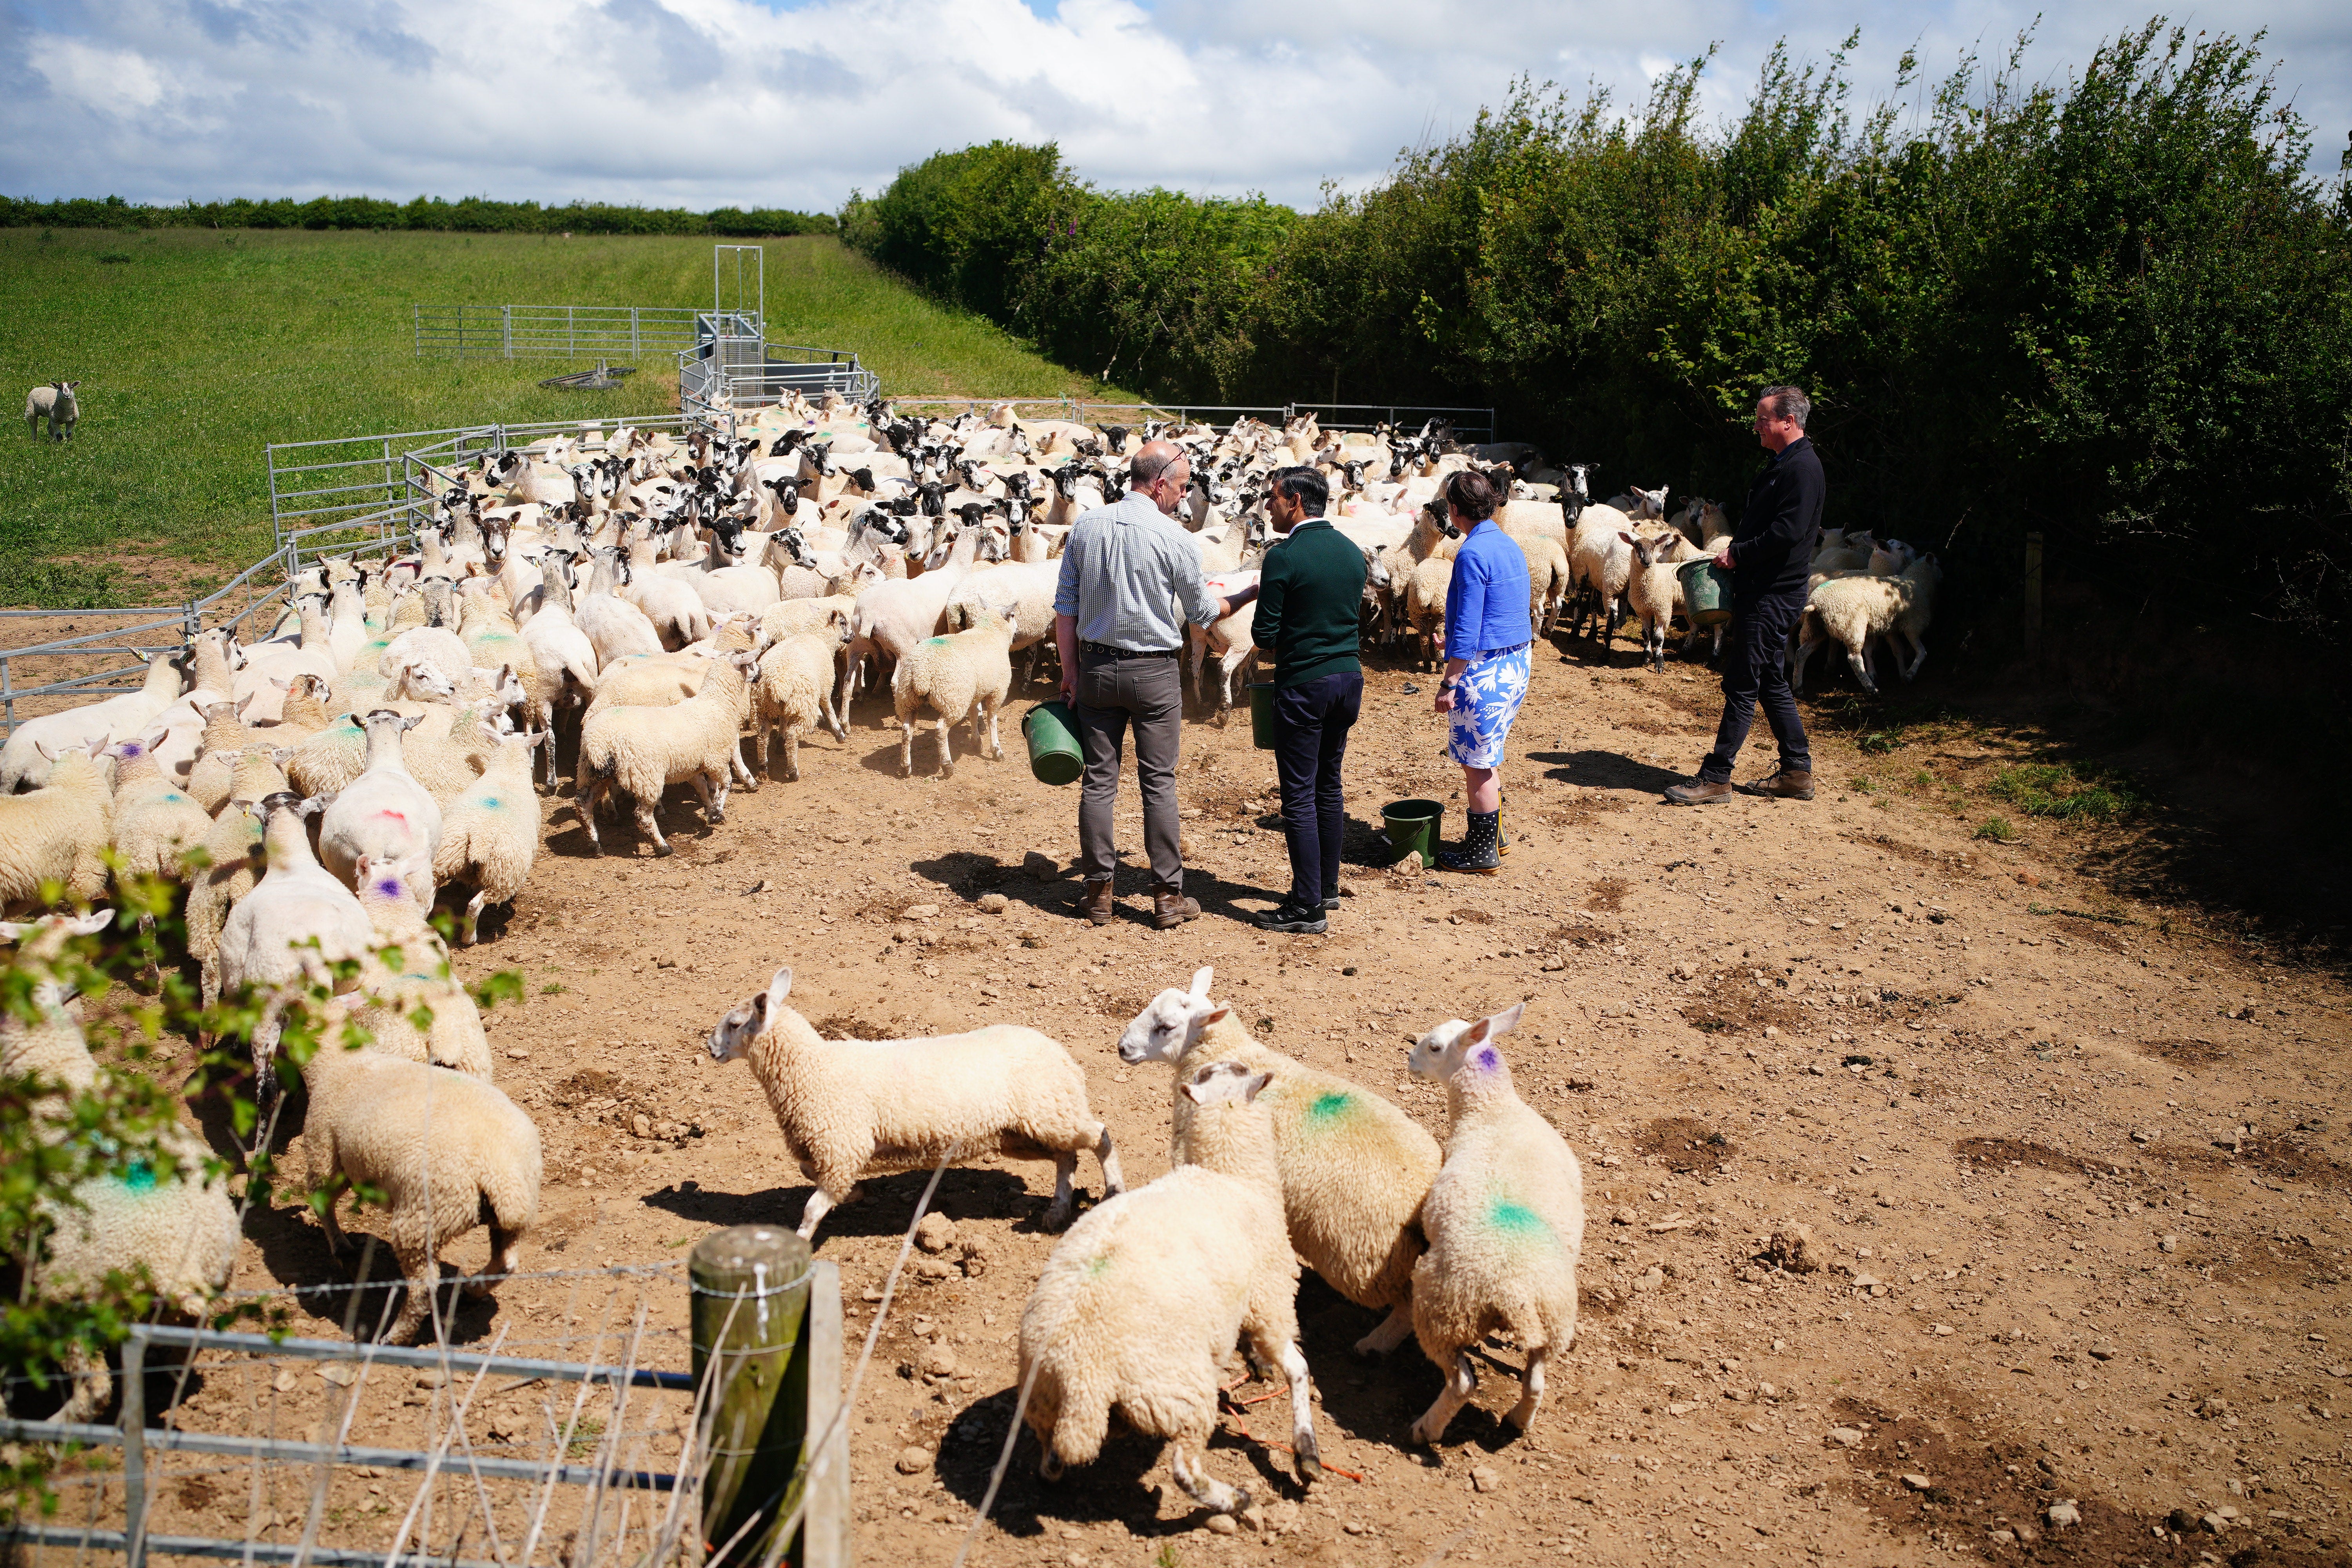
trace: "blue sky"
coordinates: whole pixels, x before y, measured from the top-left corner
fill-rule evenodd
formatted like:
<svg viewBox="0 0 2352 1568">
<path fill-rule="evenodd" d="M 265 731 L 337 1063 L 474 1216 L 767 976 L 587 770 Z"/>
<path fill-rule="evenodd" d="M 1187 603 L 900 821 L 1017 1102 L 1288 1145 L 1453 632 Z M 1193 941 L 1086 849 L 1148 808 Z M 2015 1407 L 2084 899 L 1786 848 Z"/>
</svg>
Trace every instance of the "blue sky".
<svg viewBox="0 0 2352 1568">
<path fill-rule="evenodd" d="M 1886 90 L 1906 47 L 1939 75 L 1969 48 L 1997 63 L 2021 28 L 2036 26 L 2026 76 L 2063 79 L 2105 37 L 2141 23 L 2147 10 L 2094 0 L 2044 15 L 2013 0 L 1793 7 L 1740 0 L 1659 0 L 1642 5 L 1472 4 L 1467 0 L 0 0 L 0 189 L 16 195 L 120 195 L 139 199 L 353 193 L 835 208 L 853 187 L 876 190 L 904 163 L 978 139 L 1057 140 L 1077 171 L 1108 188 L 1151 184 L 1312 205 L 1327 178 L 1354 188 L 1378 179 L 1402 145 L 1458 130 L 1523 73 L 1578 89 L 1592 80 L 1637 103 L 1656 71 L 1719 44 L 1704 100 L 1715 116 L 1735 112 L 1775 38 L 1816 61 L 1860 26 L 1852 71 L 1861 102 Z M 2172 14 L 2190 28 L 2246 35 L 2266 26 L 2281 84 L 2315 124 L 2315 171 L 2333 175 L 2352 124 L 2352 5 L 2286 0 L 2265 6 L 2223 2 Z"/>
</svg>

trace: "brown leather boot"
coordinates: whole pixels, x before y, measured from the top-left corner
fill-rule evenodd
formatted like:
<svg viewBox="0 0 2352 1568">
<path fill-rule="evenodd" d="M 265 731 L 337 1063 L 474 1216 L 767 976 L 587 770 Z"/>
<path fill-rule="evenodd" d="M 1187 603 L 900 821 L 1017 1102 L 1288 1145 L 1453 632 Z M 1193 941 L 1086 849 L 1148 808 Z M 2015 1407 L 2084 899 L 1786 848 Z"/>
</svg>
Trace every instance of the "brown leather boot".
<svg viewBox="0 0 2352 1568">
<path fill-rule="evenodd" d="M 1815 798 L 1811 770 L 1793 770 L 1783 766 L 1763 779 L 1735 786 L 1740 793 L 1753 796 L 1806 801 Z"/>
<path fill-rule="evenodd" d="M 1163 886 L 1153 889 L 1154 910 L 1152 923 L 1157 930 L 1169 930 L 1198 917 L 1202 910 L 1197 900 Z"/>
<path fill-rule="evenodd" d="M 1110 923 L 1116 917 L 1112 879 L 1107 879 L 1087 882 L 1076 905 L 1076 912 L 1097 926 Z"/>
<path fill-rule="evenodd" d="M 1682 805 L 1691 805 L 1719 803 L 1729 800 L 1735 792 L 1731 784 L 1695 779 L 1668 788 L 1663 794 L 1668 803 Z"/>
</svg>

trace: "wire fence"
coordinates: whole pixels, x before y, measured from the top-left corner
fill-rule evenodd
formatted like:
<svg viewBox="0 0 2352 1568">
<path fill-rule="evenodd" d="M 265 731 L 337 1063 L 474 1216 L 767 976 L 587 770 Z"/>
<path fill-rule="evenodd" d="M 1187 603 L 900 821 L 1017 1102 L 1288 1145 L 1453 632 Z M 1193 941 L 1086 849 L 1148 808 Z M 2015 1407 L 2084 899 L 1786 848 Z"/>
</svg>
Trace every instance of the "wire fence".
<svg viewBox="0 0 2352 1568">
<path fill-rule="evenodd" d="M 31 1568 L 86 1564 L 91 1552 L 120 1552 L 131 1568 L 164 1557 L 341 1567 L 433 1563 L 446 1568 L 577 1568 L 703 1558 L 705 1484 L 730 1436 L 714 1419 L 742 1379 L 724 1357 L 697 1354 L 684 1264 L 512 1276 L 499 1281 L 502 1297 L 561 1290 L 564 1310 L 500 1314 L 528 1320 L 477 1345 L 418 1347 L 137 1325 L 123 1346 L 121 1415 L 113 1425 L 0 1419 L 0 1439 L 68 1446 L 52 1483 L 60 1501 L 47 1520 L 0 1527 Z M 851 1539 L 838 1268 L 820 1261 L 805 1268 L 808 1308 L 780 1387 L 805 1402 L 788 1419 L 795 1487 L 790 1497 L 754 1500 L 763 1528 L 784 1524 L 801 1568 L 847 1568 Z M 352 1321 L 368 1285 L 306 1288 L 303 1294 L 347 1293 Z M 734 1307 L 699 1327 L 737 1321 Z"/>
<path fill-rule="evenodd" d="M 417 357 L 519 359 L 591 356 L 614 357 L 671 353 L 690 347 L 713 332 L 758 338 L 763 330 L 756 310 L 718 311 L 695 306 L 664 307 L 562 305 L 436 305 L 418 303 L 412 305 L 415 351 Z"/>
<path fill-rule="evenodd" d="M 1369 433 L 1382 426 L 1415 433 L 1430 419 L 1443 420 L 1458 438 L 1495 439 L 1496 421 L 1493 407 L 1297 402 L 1280 405 L 1219 405 L 1179 404 L 1097 402 L 1068 396 L 1047 398 L 992 398 L 953 395 L 903 395 L 889 399 L 901 413 L 920 410 L 985 415 L 999 407 L 1009 406 L 1022 418 L 1053 418 L 1098 426 L 1108 422 L 1158 420 L 1229 425 L 1245 416 L 1276 425 L 1312 413 L 1324 431 Z"/>
</svg>

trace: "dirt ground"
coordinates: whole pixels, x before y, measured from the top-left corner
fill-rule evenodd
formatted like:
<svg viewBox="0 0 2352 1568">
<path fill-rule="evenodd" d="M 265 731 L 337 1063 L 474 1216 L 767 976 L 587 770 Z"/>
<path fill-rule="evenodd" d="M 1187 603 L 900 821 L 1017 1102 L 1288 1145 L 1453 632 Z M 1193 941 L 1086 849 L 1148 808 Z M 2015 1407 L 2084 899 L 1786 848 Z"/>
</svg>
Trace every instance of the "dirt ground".
<svg viewBox="0 0 2352 1568">
<path fill-rule="evenodd" d="M 1409 1043 L 1434 1023 L 1528 1001 L 1527 1022 L 1503 1042 L 1523 1096 L 1558 1125 L 1586 1167 L 1584 1320 L 1531 1435 L 1505 1426 L 1518 1352 L 1491 1345 L 1479 1394 L 1435 1453 L 1405 1442 L 1441 1380 L 1415 1348 L 1370 1367 L 1348 1352 L 1374 1318 L 1305 1276 L 1300 1303 L 1327 1464 L 1350 1470 L 1302 1492 L 1283 1455 L 1243 1434 L 1278 1432 L 1278 1401 L 1228 1419 L 1209 1466 L 1258 1494 L 1267 1528 L 1222 1534 L 1173 1484 L 1152 1444 L 1117 1438 L 1095 1466 L 1048 1487 L 1024 1440 L 975 1560 L 1075 1568 L 1299 1561 L 1326 1568 L 1584 1561 L 2273 1563 L 2345 1562 L 2346 1273 L 2347 1162 L 2341 985 L 2194 933 L 2188 911 L 2125 901 L 2076 875 L 2063 838 L 1979 843 L 1948 808 L 1843 789 L 1859 756 L 1823 736 L 1817 801 L 1674 811 L 1656 797 L 1706 750 L 1716 699 L 1704 666 L 1653 674 L 1542 647 L 1504 775 L 1513 851 L 1492 879 L 1375 866 L 1379 804 L 1414 794 L 1461 803 L 1423 677 L 1375 668 L 1351 750 L 1349 895 L 1321 937 L 1267 937 L 1242 921 L 1286 883 L 1270 756 L 1252 750 L 1247 722 L 1188 725 L 1181 784 L 1197 923 L 1155 933 L 1141 867 L 1121 874 L 1122 920 L 1098 931 L 1073 919 L 1076 793 L 1033 783 L 1010 721 L 1004 762 L 966 756 L 944 783 L 928 734 L 904 782 L 886 706 L 861 706 L 847 745 L 804 744 L 803 780 L 739 795 L 714 829 L 673 793 L 671 860 L 618 831 L 620 853 L 591 858 L 565 792 L 529 889 L 461 967 L 525 972 L 527 1000 L 489 1017 L 503 1084 L 541 1128 L 549 1179 L 526 1269 L 670 1266 L 647 1289 L 646 1362 L 683 1367 L 686 1295 L 674 1264 L 711 1226 L 797 1221 L 806 1193 L 748 1068 L 711 1064 L 701 1042 L 720 1014 L 791 963 L 796 1004 L 824 1033 L 884 1037 L 1018 1021 L 1069 1046 L 1137 1183 L 1165 1170 L 1169 1070 L 1121 1067 L 1114 1042 L 1144 1001 L 1203 965 L 1263 1040 L 1391 1096 L 1442 1140 L 1444 1094 L 1405 1074 Z M 1050 1168 L 986 1163 L 948 1174 L 938 1197 L 959 1244 L 908 1274 L 852 1419 L 860 1559 L 947 1563 L 979 1501 L 1013 1409 L 1017 1316 L 1055 1237 L 1039 1232 Z M 459 1337 L 526 1353 L 617 1354 L 632 1302 L 551 1279 L 460 1309 Z M 881 1179 L 824 1223 L 818 1252 L 842 1266 L 853 1358 L 924 1178 Z M 342 1280 L 310 1216 L 286 1205 L 251 1221 L 240 1289 Z M 202 1394 L 184 1424 L 233 1416 L 226 1380 L 214 1412 Z M 295 1327 L 332 1334 L 341 1296 Z M 448 1261 L 480 1267 L 479 1230 Z"/>
</svg>

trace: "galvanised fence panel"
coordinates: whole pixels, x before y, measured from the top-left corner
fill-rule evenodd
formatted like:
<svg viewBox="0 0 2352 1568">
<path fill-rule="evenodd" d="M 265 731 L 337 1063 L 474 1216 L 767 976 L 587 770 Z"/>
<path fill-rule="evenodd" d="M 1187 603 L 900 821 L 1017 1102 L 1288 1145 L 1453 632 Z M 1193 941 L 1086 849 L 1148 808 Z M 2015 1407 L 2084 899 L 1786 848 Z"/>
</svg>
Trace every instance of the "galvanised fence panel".
<svg viewBox="0 0 2352 1568">
<path fill-rule="evenodd" d="M 692 347 L 704 333 L 712 311 L 693 306 L 667 307 L 562 305 L 435 305 L 413 304 L 414 339 L 416 357 L 494 357 L 510 359 L 588 356 L 612 358 L 668 353 Z M 757 316 L 742 313 L 757 336 Z"/>
</svg>

